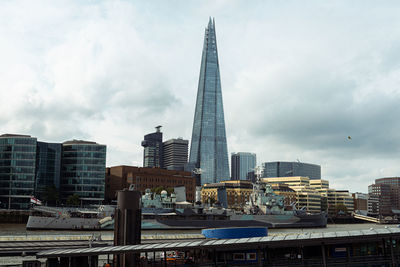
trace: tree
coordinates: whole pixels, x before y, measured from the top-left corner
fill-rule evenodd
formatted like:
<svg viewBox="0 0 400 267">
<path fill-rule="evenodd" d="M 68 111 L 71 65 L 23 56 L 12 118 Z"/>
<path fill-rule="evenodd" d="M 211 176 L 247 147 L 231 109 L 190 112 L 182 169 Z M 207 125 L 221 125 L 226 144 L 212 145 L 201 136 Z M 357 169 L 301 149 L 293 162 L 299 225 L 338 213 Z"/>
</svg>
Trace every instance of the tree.
<svg viewBox="0 0 400 267">
<path fill-rule="evenodd" d="M 78 194 L 72 194 L 74 195 L 70 195 L 67 199 L 66 204 L 69 206 L 80 206 L 80 198 Z"/>
<path fill-rule="evenodd" d="M 166 191 L 169 193 L 167 194 L 170 194 L 174 193 L 174 188 L 173 187 L 169 187 L 167 189 L 166 187 Z"/>
<path fill-rule="evenodd" d="M 346 206 L 342 203 L 338 203 L 335 207 L 335 211 L 337 215 L 342 215 L 347 214 L 347 210 L 348 211 Z"/>
<path fill-rule="evenodd" d="M 151 189 L 152 192 L 157 194 L 161 194 L 161 192 L 163 189 L 164 191 L 163 186 L 159 186 Z"/>
<path fill-rule="evenodd" d="M 59 202 L 59 192 L 55 185 L 50 185 L 52 186 L 46 186 L 44 190 L 43 197 L 43 201 L 47 203 L 47 205 L 57 205 Z"/>
</svg>

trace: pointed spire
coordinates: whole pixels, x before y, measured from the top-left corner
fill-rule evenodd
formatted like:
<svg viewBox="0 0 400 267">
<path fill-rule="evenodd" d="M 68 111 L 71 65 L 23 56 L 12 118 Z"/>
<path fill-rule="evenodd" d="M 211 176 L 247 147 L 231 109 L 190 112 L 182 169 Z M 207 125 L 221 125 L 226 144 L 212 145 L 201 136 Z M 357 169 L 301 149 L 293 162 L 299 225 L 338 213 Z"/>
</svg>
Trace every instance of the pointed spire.
<svg viewBox="0 0 400 267">
<path fill-rule="evenodd" d="M 209 20 L 208 27 L 209 29 L 214 28 L 214 25 L 215 21 L 214 20 L 210 15 Z"/>
</svg>

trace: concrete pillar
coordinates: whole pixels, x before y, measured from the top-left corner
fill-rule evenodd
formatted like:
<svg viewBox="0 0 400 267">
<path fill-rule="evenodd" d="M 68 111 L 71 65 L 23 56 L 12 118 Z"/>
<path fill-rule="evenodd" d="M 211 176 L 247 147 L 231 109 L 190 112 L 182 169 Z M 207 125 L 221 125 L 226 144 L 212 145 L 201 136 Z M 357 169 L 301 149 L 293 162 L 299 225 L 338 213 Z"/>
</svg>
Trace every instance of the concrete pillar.
<svg viewBox="0 0 400 267">
<path fill-rule="evenodd" d="M 140 191 L 128 190 L 126 189 L 118 192 L 117 199 L 117 206 L 114 218 L 115 221 L 114 226 L 114 246 L 129 245 L 140 244 L 141 238 L 141 211 L 140 207 L 141 195 Z M 136 266 L 140 263 L 139 254 L 128 253 L 127 253 L 114 256 L 116 260 L 116 266 L 125 267 L 131 267 Z"/>
<path fill-rule="evenodd" d="M 323 262 L 323 266 L 326 267 L 327 267 L 327 262 L 326 255 L 325 246 L 323 242 L 321 245 L 322 252 Z"/>
</svg>

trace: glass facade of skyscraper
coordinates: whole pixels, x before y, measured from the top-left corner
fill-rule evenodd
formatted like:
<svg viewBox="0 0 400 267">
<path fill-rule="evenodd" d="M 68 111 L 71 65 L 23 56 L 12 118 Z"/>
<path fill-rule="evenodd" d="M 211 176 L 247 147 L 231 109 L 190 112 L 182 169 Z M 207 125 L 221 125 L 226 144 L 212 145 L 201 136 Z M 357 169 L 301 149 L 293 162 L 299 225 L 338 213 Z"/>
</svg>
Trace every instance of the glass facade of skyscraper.
<svg viewBox="0 0 400 267">
<path fill-rule="evenodd" d="M 37 142 L 37 149 L 36 158 L 37 156 L 36 164 L 35 197 L 43 200 L 43 195 L 47 187 L 52 186 L 59 188 L 60 184 L 61 157 L 62 144 L 58 143 Z"/>
<path fill-rule="evenodd" d="M 236 153 L 232 153 L 231 156 L 231 175 L 232 175 L 231 179 L 234 180 L 249 180 L 254 181 L 255 179 L 256 156 L 256 154 L 252 153 L 243 152 L 240 152 Z"/>
<path fill-rule="evenodd" d="M 321 167 L 320 165 L 298 162 L 281 162 L 267 162 L 262 164 L 262 169 L 263 171 L 262 176 L 267 178 L 270 177 L 286 177 L 299 176 L 308 177 L 311 179 L 321 179 Z"/>
<path fill-rule="evenodd" d="M 64 142 L 62 145 L 62 162 L 61 181 L 60 185 L 62 200 L 66 200 L 71 195 L 75 194 L 79 195 L 82 205 L 93 204 L 100 204 L 104 199 L 105 171 L 106 157 L 106 146 L 91 142 L 76 140 L 72 141 Z"/>
<path fill-rule="evenodd" d="M 156 132 L 148 134 L 144 136 L 144 139 L 141 144 L 144 148 L 143 161 L 143 167 L 152 167 L 163 168 L 163 141 L 162 143 L 163 136 L 162 132 L 160 130 L 161 126 L 157 126 L 156 128 Z"/>
<path fill-rule="evenodd" d="M 215 21 L 210 20 L 206 29 L 204 41 L 196 104 L 192 134 L 189 162 L 186 168 L 189 171 L 195 171 L 198 175 L 198 184 L 213 183 L 230 179 L 224 116 L 220 76 L 215 29 Z"/>
<path fill-rule="evenodd" d="M 35 170 L 37 139 L 26 135 L 12 135 L 6 134 L 0 136 L 0 208 L 7 209 L 29 209 L 30 197 L 34 194 L 35 180 Z"/>
</svg>

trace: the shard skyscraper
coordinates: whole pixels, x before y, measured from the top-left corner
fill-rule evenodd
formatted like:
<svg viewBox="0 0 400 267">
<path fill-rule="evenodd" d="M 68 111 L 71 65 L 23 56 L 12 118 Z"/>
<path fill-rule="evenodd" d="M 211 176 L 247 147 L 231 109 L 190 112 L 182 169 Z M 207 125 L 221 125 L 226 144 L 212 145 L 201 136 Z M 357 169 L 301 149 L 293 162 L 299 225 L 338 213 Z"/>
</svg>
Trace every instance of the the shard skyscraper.
<svg viewBox="0 0 400 267">
<path fill-rule="evenodd" d="M 198 179 L 197 183 L 202 185 L 208 183 L 213 183 L 230 179 L 225 126 L 219 67 L 215 28 L 215 21 L 210 19 L 205 34 L 200 73 L 195 111 L 192 134 L 189 162 L 186 170 L 194 172 Z"/>
</svg>

